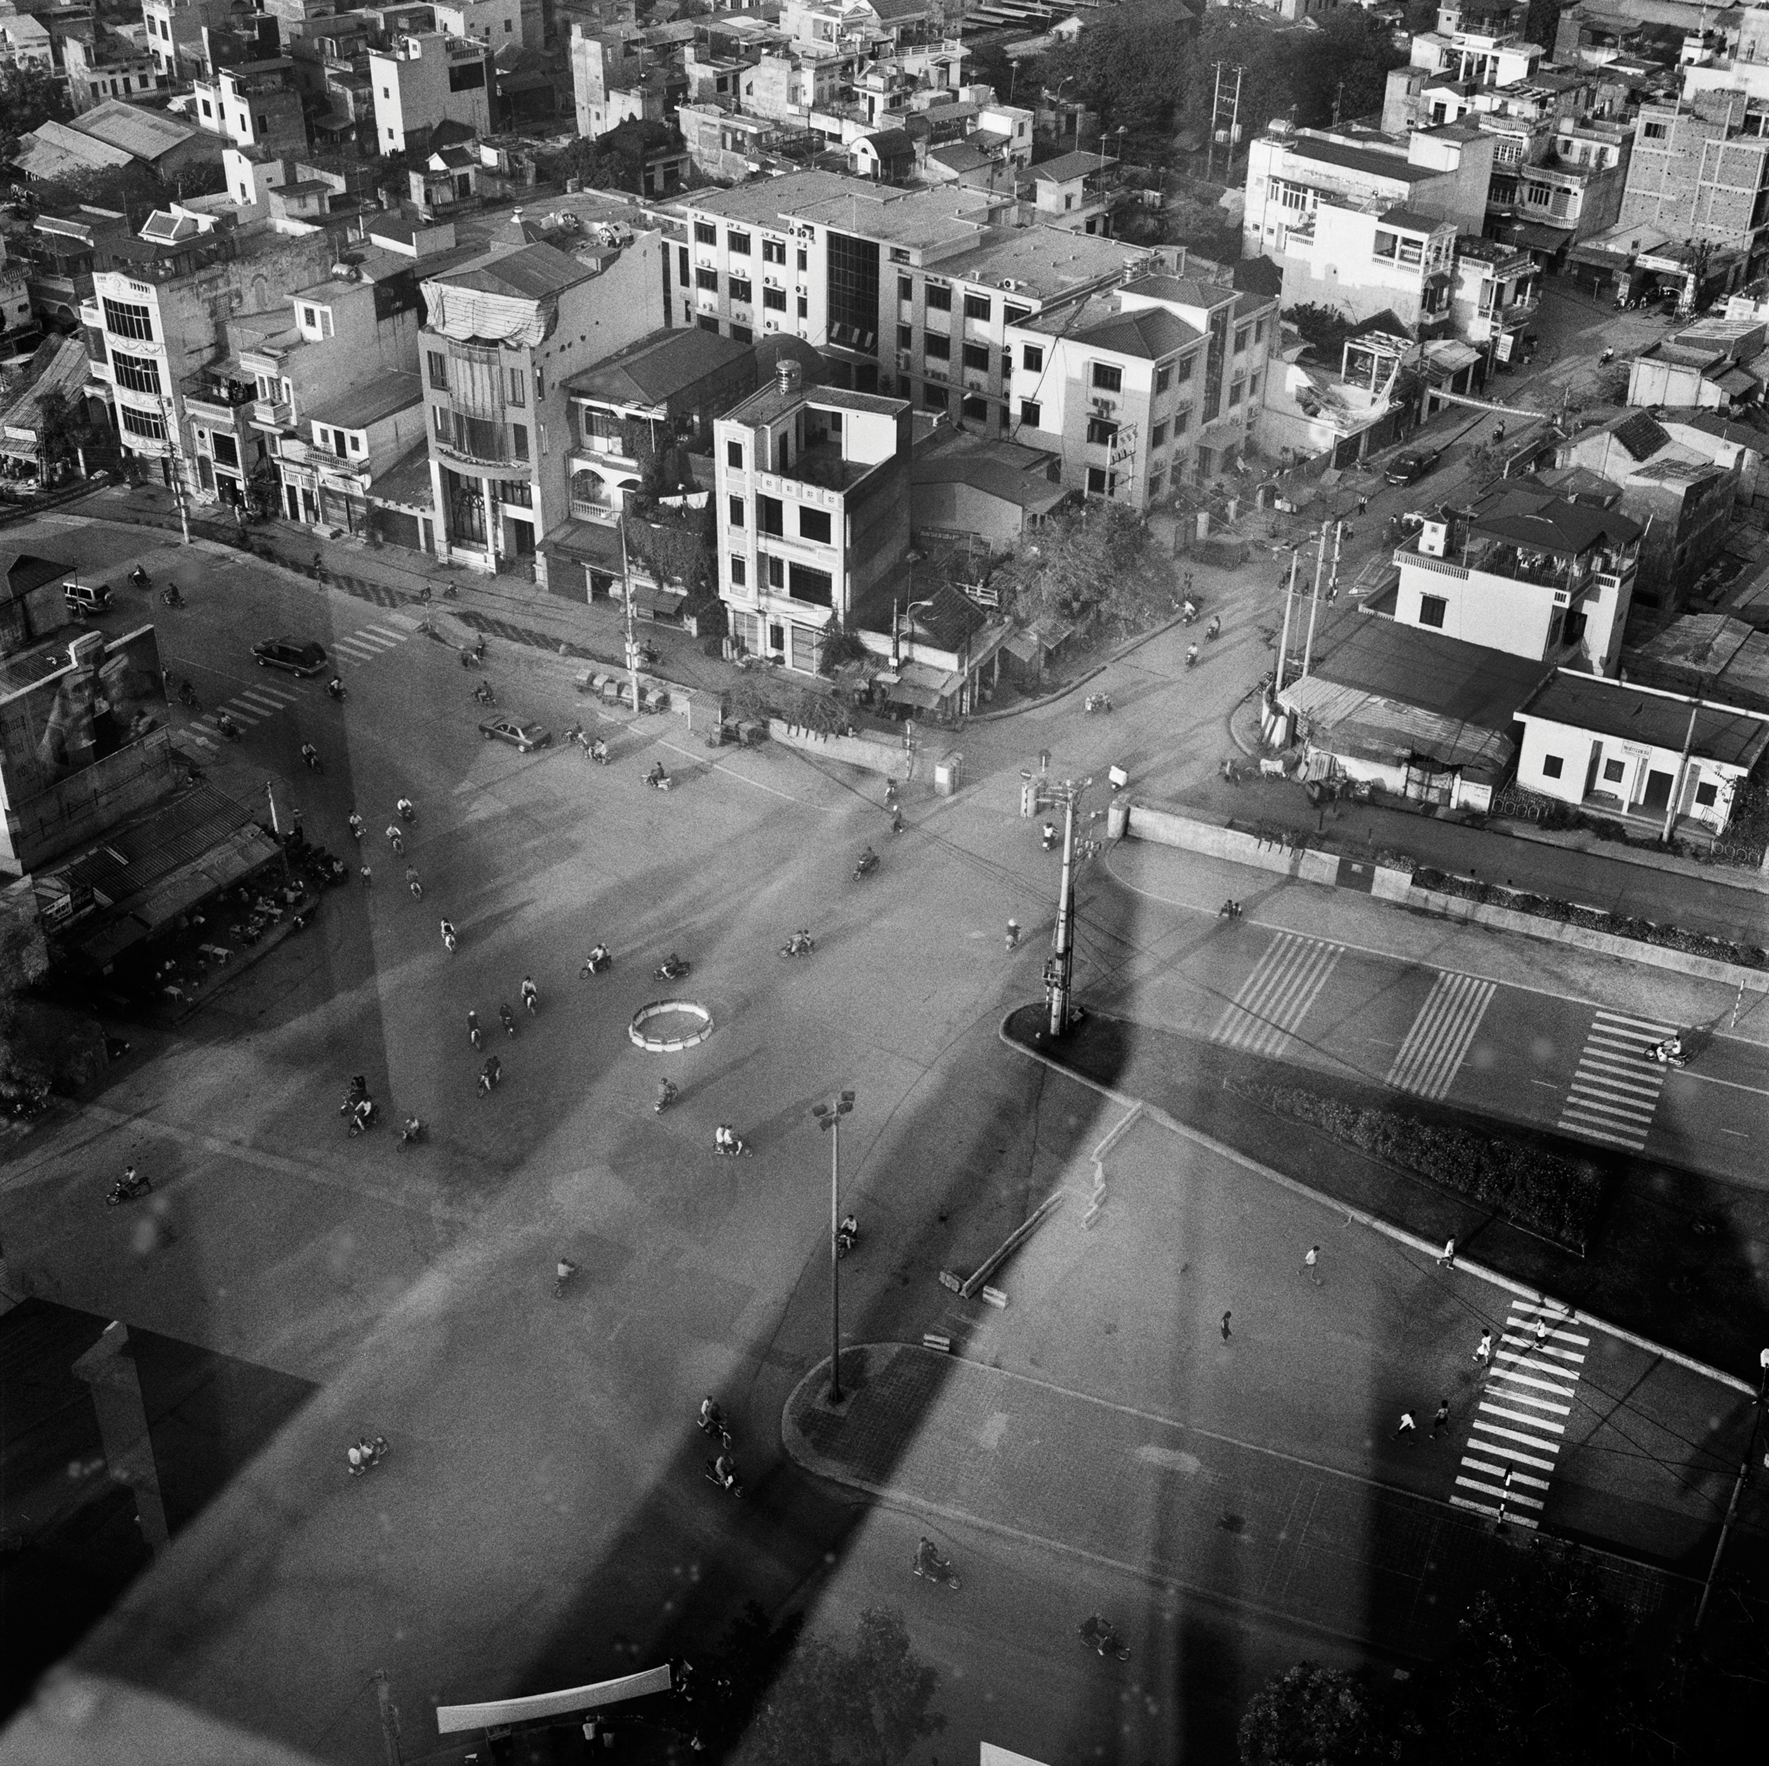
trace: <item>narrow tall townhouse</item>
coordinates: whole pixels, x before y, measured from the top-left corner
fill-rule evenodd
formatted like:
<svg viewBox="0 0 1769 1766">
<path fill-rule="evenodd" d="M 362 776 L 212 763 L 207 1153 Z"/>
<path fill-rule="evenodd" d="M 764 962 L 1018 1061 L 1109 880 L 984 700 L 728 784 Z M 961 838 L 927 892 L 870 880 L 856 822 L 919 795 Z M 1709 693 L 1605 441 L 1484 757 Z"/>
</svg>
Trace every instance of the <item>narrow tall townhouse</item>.
<svg viewBox="0 0 1769 1766">
<path fill-rule="evenodd" d="M 117 439 L 125 457 L 151 464 L 150 470 L 188 496 L 239 496 L 241 483 L 271 453 L 267 438 L 233 425 L 227 431 L 241 447 L 239 461 L 217 477 L 215 450 L 206 454 L 213 483 L 204 483 L 185 405 L 186 390 L 201 392 L 213 384 L 212 365 L 223 352 L 227 320 L 241 314 L 285 310 L 288 289 L 322 281 L 335 255 L 337 235 L 309 229 L 285 234 L 263 220 L 235 227 L 228 216 L 174 206 L 151 215 L 138 237 L 146 252 L 122 266 L 93 271 L 93 295 L 79 306 L 91 373 L 87 394 L 102 398 L 114 417 Z M 237 399 L 245 403 L 243 374 Z"/>
<path fill-rule="evenodd" d="M 427 319 L 420 341 L 433 505 L 442 527 L 437 541 L 445 556 L 477 570 L 530 569 L 544 586 L 548 564 L 538 540 L 570 517 L 571 378 L 664 324 L 662 237 L 650 232 L 574 255 L 545 242 L 494 251 L 421 281 Z"/>
<path fill-rule="evenodd" d="M 386 155 L 427 148 L 435 127 L 444 122 L 461 124 L 481 136 L 491 132 L 491 100 L 494 87 L 494 51 L 482 39 L 453 36 L 439 30 L 395 34 L 386 48 L 371 51 L 368 62 L 373 98 L 376 151 Z"/>
</svg>

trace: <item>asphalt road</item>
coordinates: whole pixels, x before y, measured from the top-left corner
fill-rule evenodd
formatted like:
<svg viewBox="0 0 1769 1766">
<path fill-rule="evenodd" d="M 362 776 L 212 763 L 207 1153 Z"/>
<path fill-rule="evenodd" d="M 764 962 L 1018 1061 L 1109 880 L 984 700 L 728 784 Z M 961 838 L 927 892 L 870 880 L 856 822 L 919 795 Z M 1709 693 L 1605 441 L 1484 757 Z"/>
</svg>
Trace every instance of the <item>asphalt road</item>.
<svg viewBox="0 0 1769 1766">
<path fill-rule="evenodd" d="M 1047 745 L 1060 772 L 1101 772 L 1136 728 L 1153 753 L 1214 729 L 1257 657 L 1223 644 L 1207 670 L 1185 672 L 1179 634 L 1155 641 L 1122 670 L 1131 715 L 1090 721 L 1071 703 L 966 732 L 967 794 L 911 801 L 908 832 L 889 840 L 875 789 L 781 751 L 707 754 L 669 718 L 610 724 L 614 767 L 557 749 L 523 757 L 478 738 L 471 675 L 399 613 L 319 591 L 247 560 L 199 560 L 158 543 L 140 554 L 158 579 L 170 561 L 191 605 L 159 620 L 170 668 L 249 725 L 238 746 L 190 731 L 216 782 L 247 801 L 271 778 L 314 836 L 343 851 L 352 806 L 368 820 L 376 883 L 331 893 L 320 917 L 172 1035 L 148 1037 L 81 1112 L 13 1146 L 3 1199 L 9 1268 L 38 1292 L 321 1382 L 320 1396 L 206 1512 L 80 1652 L 82 1665 L 337 1761 L 382 1757 L 367 1674 L 387 1669 L 419 1758 L 427 1704 L 616 1674 L 649 1652 L 701 1645 L 748 1594 L 838 1628 L 860 1603 L 900 1604 L 941 1675 L 952 1730 L 1035 1752 L 1129 1757 L 1212 1711 L 1197 1756 L 1217 1754 L 1243 1691 L 1300 1648 L 1289 1623 L 1139 1592 L 1134 1555 L 1101 1567 L 1105 1597 L 1162 1666 L 1162 1681 L 1102 1682 L 1072 1639 L 1080 1588 L 1071 1558 L 1030 1539 L 948 1608 L 896 1570 L 912 1523 L 855 1509 L 782 1457 L 777 1426 L 788 1393 L 828 1344 L 827 1148 L 808 1106 L 842 1084 L 860 1095 L 843 1143 L 843 1184 L 867 1238 L 843 1274 L 849 1340 L 913 1339 L 946 1314 L 937 1271 L 1001 1240 L 1065 1161 L 1096 1139 L 1094 1111 L 1048 1089 L 994 1039 L 1001 1011 L 1036 990 L 1038 939 L 1004 959 L 1002 923 L 1048 924 L 1055 868 L 1015 813 L 1020 767 Z M 1075 1362 L 1082 1386 L 1139 1391 L 1243 1436 L 1286 1427 L 1281 1393 L 1224 1373 L 1196 1391 L 1171 1317 L 1117 1307 L 1122 1328 Z M 625 1029 L 670 948 L 695 965 L 685 991 L 712 1011 L 716 1034 L 668 1063 L 633 1049 Z M 1340 1408 L 1336 1449 L 1352 1464 L 1391 1403 L 1383 1328 L 1367 1314 L 1340 1327 L 1338 1379 L 1369 1399 Z M 740 1512 L 705 1487 L 691 1413 L 706 1390 L 732 1411 L 751 1499 Z M 1384 986 L 1374 970 L 1343 999 L 1369 1065 L 1418 1018 L 1419 974 Z M 343 662 L 350 703 L 252 667 L 250 642 L 284 632 L 325 642 Z M 128 1214 L 99 1208 L 102 1182 L 128 1159 L 150 1171 L 170 1210 L 171 1242 L 139 1256 Z M 385 1132 L 347 1141 L 335 1105 L 349 1073 L 363 1070 L 391 1112 L 423 1116 L 428 1144 L 406 1152 Z M 464 1013 L 489 1024 L 531 973 L 543 1010 L 499 1048 L 506 1081 L 480 1099 Z M 487 677 L 510 705 L 559 729 L 587 709 L 565 683 L 507 669 L 494 643 Z M 47 524 L 18 545 L 114 567 L 141 549 L 125 529 Z M 410 901 L 377 834 L 401 791 L 421 809 L 409 851 L 428 893 Z M 387 1433 L 394 1456 L 364 1484 L 344 1477 L 342 1446 L 363 1429 Z M 1254 927 L 1210 986 L 1222 1012 L 1259 958 Z M 748 1159 L 714 1159 L 711 1128 L 727 1120 L 753 1141 Z M 781 962 L 775 949 L 801 923 L 820 940 L 811 962 Z M 616 952 L 611 975 L 579 982 L 581 954 L 599 938 Z M 657 752 L 679 779 L 666 798 L 639 783 Z M 1245 1231 L 1294 1254 L 1249 1195 Z M 851 861 L 867 840 L 885 857 L 878 876 L 855 884 Z M 662 1070 L 683 1087 L 667 1115 L 648 1107 Z M 1150 1296 L 1077 1279 L 1077 1318 L 1104 1293 Z M 581 1271 L 562 1303 L 550 1297 L 558 1255 Z M 1370 1476 L 1403 1478 L 1406 1464 L 1377 1449 Z M 320 779 L 296 760 L 309 738 L 327 759 Z M 452 957 L 436 937 L 444 913 L 462 930 Z"/>
</svg>

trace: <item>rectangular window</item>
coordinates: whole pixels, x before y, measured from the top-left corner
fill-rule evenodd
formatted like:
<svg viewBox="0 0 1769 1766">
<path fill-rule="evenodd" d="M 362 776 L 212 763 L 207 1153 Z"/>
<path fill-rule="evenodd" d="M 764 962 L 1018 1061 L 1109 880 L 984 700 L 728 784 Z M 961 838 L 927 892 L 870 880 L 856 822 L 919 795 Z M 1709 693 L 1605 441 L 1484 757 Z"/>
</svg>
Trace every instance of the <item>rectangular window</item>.
<svg viewBox="0 0 1769 1766">
<path fill-rule="evenodd" d="M 1640 128 L 1644 139 L 1651 141 L 1665 141 L 1668 137 L 1668 125 L 1661 121 L 1646 120 Z"/>
<path fill-rule="evenodd" d="M 1022 322 L 1031 316 L 1031 309 L 1010 303 L 1004 303 L 1004 323 L 1011 326 Z"/>
<path fill-rule="evenodd" d="M 949 287 L 941 287 L 930 285 L 925 289 L 925 305 L 930 310 L 951 311 L 951 292 Z"/>
<path fill-rule="evenodd" d="M 950 358 L 950 341 L 946 336 L 930 332 L 924 339 L 924 350 L 927 359 L 945 362 Z"/>
<path fill-rule="evenodd" d="M 1037 428 L 1041 426 L 1041 405 L 1039 401 L 1023 399 L 1020 405 L 1020 421 L 1023 426 Z"/>
<path fill-rule="evenodd" d="M 728 290 L 731 301 L 735 303 L 749 304 L 752 300 L 752 281 L 746 276 L 733 275 L 728 278 Z"/>
<path fill-rule="evenodd" d="M 1042 371 L 1044 363 L 1044 351 L 1042 347 L 1028 344 L 1022 347 L 1022 366 L 1024 371 L 1035 373 Z"/>
<path fill-rule="evenodd" d="M 756 501 L 759 531 L 770 536 L 784 536 L 783 504 L 780 498 L 758 494 Z"/>
<path fill-rule="evenodd" d="M 106 330 L 116 335 L 142 341 L 153 341 L 153 334 L 150 311 L 147 306 L 115 301 L 107 297 L 102 300 Z"/>
<path fill-rule="evenodd" d="M 719 286 L 719 280 L 717 270 L 701 267 L 696 270 L 695 277 L 696 285 L 699 289 L 717 294 Z"/>
<path fill-rule="evenodd" d="M 703 221 L 696 221 L 694 225 L 694 237 L 697 244 L 716 245 L 717 241 L 717 230 L 714 224 Z"/>
<path fill-rule="evenodd" d="M 1090 418 L 1087 426 L 1086 439 L 1089 444 L 1110 446 L 1116 441 L 1119 427 L 1116 423 L 1098 418 Z"/>
<path fill-rule="evenodd" d="M 1190 411 L 1183 410 L 1176 412 L 1172 420 L 1172 428 L 1175 439 L 1185 434 L 1189 428 Z"/>
<path fill-rule="evenodd" d="M 785 312 L 787 304 L 785 290 L 771 287 L 763 287 L 763 305 L 765 310 Z"/>
<path fill-rule="evenodd" d="M 726 451 L 728 468 L 741 471 L 744 467 L 744 449 L 742 443 L 735 441 L 728 441 Z"/>
<path fill-rule="evenodd" d="M 527 461 L 529 457 L 529 439 L 527 427 L 523 424 L 511 424 L 511 434 L 513 458 L 518 461 Z"/>
<path fill-rule="evenodd" d="M 525 370 L 519 367 L 509 367 L 507 377 L 507 404 L 520 408 L 525 406 Z"/>
<path fill-rule="evenodd" d="M 162 442 L 166 439 L 166 430 L 162 419 L 158 413 L 142 411 L 126 405 L 119 408 L 119 417 L 124 429 L 137 437 Z"/>
<path fill-rule="evenodd" d="M 1154 392 L 1158 395 L 1168 391 L 1172 382 L 1172 364 L 1164 364 L 1156 372 L 1154 387 Z"/>
<path fill-rule="evenodd" d="M 1695 792 L 1695 802 L 1698 808 L 1713 808 L 1717 798 L 1717 785 L 1712 782 L 1705 782 L 1698 785 Z"/>
<path fill-rule="evenodd" d="M 798 510 L 798 527 L 800 538 L 828 545 L 831 538 L 831 517 L 827 511 L 800 506 Z"/>
<path fill-rule="evenodd" d="M 679 280 L 684 287 L 688 285 L 691 279 L 691 268 L 688 250 L 684 247 L 678 247 L 677 252 L 679 271 Z"/>
<path fill-rule="evenodd" d="M 923 404 L 927 409 L 941 411 L 947 410 L 949 403 L 949 395 L 946 387 L 937 385 L 926 385 L 923 390 Z"/>
<path fill-rule="evenodd" d="M 1151 498 L 1159 495 L 1164 488 L 1166 477 L 1166 471 L 1164 467 L 1150 472 L 1148 482 L 1148 493 Z"/>
<path fill-rule="evenodd" d="M 1228 403 L 1231 408 L 1242 403 L 1245 397 L 1246 383 L 1238 379 L 1231 382 Z"/>
<path fill-rule="evenodd" d="M 786 250 L 784 242 L 764 238 L 762 244 L 762 256 L 764 263 L 771 263 L 784 267 L 786 260 Z"/>
<path fill-rule="evenodd" d="M 1607 759 L 1604 764 L 1603 771 L 1603 778 L 1605 783 L 1612 784 L 1619 783 L 1623 780 L 1625 772 L 1625 763 L 1619 759 Z"/>
<path fill-rule="evenodd" d="M 963 307 L 964 318 L 988 322 L 992 315 L 992 303 L 989 297 L 970 293 L 965 293 Z"/>
<path fill-rule="evenodd" d="M 719 333 L 719 322 L 716 316 L 708 314 L 697 315 L 696 323 L 699 328 L 715 334 Z"/>
<path fill-rule="evenodd" d="M 1193 375 L 1196 356 L 1182 358 L 1176 365 L 1175 372 L 1176 383 L 1183 385 L 1191 380 Z"/>
<path fill-rule="evenodd" d="M 889 254 L 891 262 L 906 264 L 912 260 L 908 248 L 892 247 Z"/>
<path fill-rule="evenodd" d="M 833 580 L 830 573 L 810 568 L 795 562 L 790 565 L 790 594 L 793 599 L 827 607 L 833 603 Z"/>
<path fill-rule="evenodd" d="M 744 344 L 750 344 L 753 340 L 753 332 L 751 327 L 739 324 L 733 323 L 730 332 L 732 340 Z"/>
<path fill-rule="evenodd" d="M 1393 261 L 1398 254 L 1399 238 L 1394 232 L 1378 229 L 1374 236 L 1373 254 L 1376 258 Z"/>
<path fill-rule="evenodd" d="M 1421 626 L 1437 629 L 1443 629 L 1447 611 L 1447 602 L 1445 598 L 1437 596 L 1423 595 L 1420 602 L 1419 622 Z"/>
<path fill-rule="evenodd" d="M 1101 392 L 1116 393 L 1122 390 L 1122 370 L 1119 366 L 1100 363 L 1094 363 L 1091 368 L 1090 383 L 1094 389 Z"/>
<path fill-rule="evenodd" d="M 1242 327 L 1236 333 L 1234 348 L 1237 354 L 1244 352 L 1248 346 L 1250 339 L 1250 328 Z"/>
<path fill-rule="evenodd" d="M 728 496 L 728 525 L 735 530 L 746 526 L 745 502 L 742 496 Z"/>
<path fill-rule="evenodd" d="M 899 300 L 905 302 L 912 302 L 914 295 L 914 282 L 912 277 L 900 275 L 897 282 Z"/>
<path fill-rule="evenodd" d="M 965 369 L 987 373 L 991 365 L 991 352 L 988 346 L 968 343 L 962 346 L 962 364 Z"/>
<path fill-rule="evenodd" d="M 896 328 L 896 335 L 897 347 L 902 350 L 910 350 L 913 345 L 913 327 L 908 324 L 899 324 Z"/>
<path fill-rule="evenodd" d="M 1100 468 L 1089 468 L 1087 474 L 1087 490 L 1089 494 L 1111 497 L 1115 491 L 1115 481 L 1116 475 Z"/>
<path fill-rule="evenodd" d="M 1168 424 L 1165 420 L 1154 425 L 1150 434 L 1150 449 L 1158 449 L 1165 444 L 1168 436 Z"/>
<path fill-rule="evenodd" d="M 1563 757 L 1557 756 L 1544 756 L 1541 763 L 1541 773 L 1544 778 L 1557 779 L 1561 777 L 1563 772 Z"/>
<path fill-rule="evenodd" d="M 117 351 L 112 354 L 115 383 L 127 390 L 158 396 L 161 391 L 158 363 L 153 358 L 139 358 Z"/>
<path fill-rule="evenodd" d="M 727 233 L 727 249 L 734 254 L 748 256 L 751 251 L 751 237 L 748 232 L 729 229 Z"/>
<path fill-rule="evenodd" d="M 728 559 L 728 574 L 730 583 L 738 588 L 747 584 L 747 564 L 744 556 L 733 554 Z"/>
<path fill-rule="evenodd" d="M 808 297 L 801 292 L 796 298 L 797 317 L 801 320 L 808 318 Z"/>
<path fill-rule="evenodd" d="M 1255 323 L 1253 335 L 1253 341 L 1256 346 L 1264 341 L 1267 323 L 1266 319 L 1262 318 Z"/>
<path fill-rule="evenodd" d="M 785 584 L 785 564 L 783 559 L 774 555 L 766 555 L 765 562 L 767 583 L 770 588 L 783 588 Z"/>
</svg>

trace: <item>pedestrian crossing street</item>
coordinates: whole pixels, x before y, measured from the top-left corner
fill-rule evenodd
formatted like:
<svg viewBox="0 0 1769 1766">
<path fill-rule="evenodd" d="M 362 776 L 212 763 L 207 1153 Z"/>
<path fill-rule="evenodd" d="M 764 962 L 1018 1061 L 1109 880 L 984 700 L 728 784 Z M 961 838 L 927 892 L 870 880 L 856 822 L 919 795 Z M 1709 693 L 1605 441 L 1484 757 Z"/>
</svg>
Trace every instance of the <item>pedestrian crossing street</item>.
<svg viewBox="0 0 1769 1766">
<path fill-rule="evenodd" d="M 185 729 L 185 736 L 214 753 L 226 743 L 215 720 L 224 711 L 241 730 L 252 728 L 276 716 L 301 700 L 302 694 L 282 677 L 263 670 L 259 681 L 193 720 Z M 341 667 L 361 666 L 408 640 L 412 633 L 391 626 L 370 624 L 343 636 L 334 636 L 328 647 L 335 664 Z"/>
<path fill-rule="evenodd" d="M 1678 1026 L 1598 1009 L 1588 1034 L 1557 1126 L 1563 1131 L 1637 1152 L 1645 1147 L 1668 1068 L 1643 1059 L 1644 1046 L 1674 1034 Z"/>
<path fill-rule="evenodd" d="M 1400 1047 L 1385 1079 L 1388 1086 L 1428 1099 L 1443 1099 L 1452 1085 L 1497 988 L 1495 983 L 1467 974 L 1447 971 L 1437 974 L 1429 994 Z"/>
<path fill-rule="evenodd" d="M 1538 1527 L 1591 1338 L 1569 1328 L 1563 1308 L 1514 1299 L 1494 1355 L 1450 1500 L 1451 1504 L 1534 1530 Z"/>
<path fill-rule="evenodd" d="M 1264 1056 L 1281 1057 L 1343 955 L 1345 946 L 1282 932 L 1277 934 L 1212 1030 L 1211 1040 L 1224 1046 Z"/>
</svg>

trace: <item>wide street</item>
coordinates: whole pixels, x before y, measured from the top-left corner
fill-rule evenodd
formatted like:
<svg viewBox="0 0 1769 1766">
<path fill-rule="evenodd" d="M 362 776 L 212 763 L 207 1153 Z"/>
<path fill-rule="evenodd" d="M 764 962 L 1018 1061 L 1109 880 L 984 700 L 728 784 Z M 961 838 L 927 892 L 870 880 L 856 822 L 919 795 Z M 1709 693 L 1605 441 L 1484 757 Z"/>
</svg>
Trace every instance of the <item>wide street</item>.
<svg viewBox="0 0 1769 1766">
<path fill-rule="evenodd" d="M 212 781 L 246 802 L 264 791 L 340 852 L 351 807 L 367 820 L 374 887 L 332 891 L 316 920 L 175 1029 L 149 1034 L 87 1101 L 7 1145 L 0 1225 L 15 1286 L 314 1382 L 314 1396 L 80 1648 L 74 1666 L 332 1761 L 384 1758 L 370 1675 L 388 1673 L 409 1760 L 461 1758 L 436 1739 L 429 1706 L 596 1679 L 708 1645 L 746 1596 L 839 1633 L 866 1604 L 897 1606 L 939 1678 L 947 1729 L 915 1757 L 967 1758 L 983 1738 L 1051 1760 L 1217 1758 L 1251 1688 L 1288 1660 L 1403 1657 L 1393 1592 L 1427 1570 L 1376 1516 L 1430 1514 L 1430 1536 L 1505 1551 L 1531 1520 L 1700 1572 L 1741 1438 L 1738 1394 L 1555 1312 L 1545 1349 L 1520 1298 L 1140 1121 L 1113 1149 L 1101 1227 L 1081 1229 L 1094 1152 L 1124 1109 L 1001 1045 L 1002 1014 L 1036 994 L 1057 869 L 1016 811 L 1021 770 L 1049 748 L 1057 775 L 1213 768 L 1228 709 L 1266 665 L 1267 569 L 1209 583 L 1235 617 L 1200 671 L 1183 669 L 1184 632 L 1162 634 L 1103 677 L 1125 709 L 1089 720 L 1071 699 L 963 732 L 966 789 L 949 801 L 915 787 L 893 840 L 874 784 L 776 747 L 710 754 L 672 717 L 603 722 L 616 758 L 605 770 L 558 746 L 526 757 L 479 737 L 472 674 L 406 610 L 318 589 L 259 563 L 71 517 L 14 529 L 12 544 L 111 572 L 135 556 L 185 588 L 185 612 L 154 610 L 168 667 L 249 726 L 238 746 L 193 731 Z M 1091 1002 L 1243 1053 L 1334 1066 L 1412 1094 L 1604 1137 L 1750 1179 L 1726 1132 L 1761 1114 L 1763 1025 L 1725 1025 L 1722 991 L 1145 848 L 1115 847 L 1083 877 L 1081 972 Z M 842 1187 L 864 1236 L 843 1270 L 843 1339 L 889 1347 L 947 1328 L 965 1356 L 878 1468 L 808 1468 L 781 1433 L 792 1396 L 828 1353 L 828 1146 L 807 1111 L 842 1085 L 859 1094 L 842 1142 Z M 1600 1015 L 1717 1027 L 1712 1059 L 1619 1106 L 1590 1063 Z M 700 1048 L 666 1059 L 635 1050 L 626 1027 L 671 948 L 717 1028 Z M 589 711 L 565 664 L 493 646 L 486 674 L 504 707 L 560 730 Z M 1067 1202 L 1005 1273 L 1006 1312 L 955 1302 L 936 1278 L 974 1265 L 1055 1188 Z M 540 986 L 491 1097 L 476 1096 L 466 1010 L 490 1026 L 527 974 Z M 732 1505 L 703 1482 L 694 1406 L 709 1391 L 731 1412 L 748 1498 Z M 251 666 L 250 643 L 285 632 L 328 645 L 351 699 Z M 102 1183 L 139 1161 L 169 1205 L 170 1242 L 140 1255 L 129 1213 L 101 1209 Z M 392 1114 L 423 1117 L 425 1144 L 345 1137 L 336 1102 L 357 1070 Z M 1273 1556 L 1285 1508 L 1310 1493 L 1342 1535 L 1304 1566 Z M 1096 1607 L 1122 1623 L 1137 1652 L 1124 1671 L 1078 1649 L 1074 1625 Z M 408 853 L 427 889 L 414 903 L 380 832 L 402 791 L 420 807 Z M 932 1529 L 966 1572 L 957 1596 L 908 1575 L 914 1537 Z M 142 1759 L 179 1758 L 161 1707 L 128 1705 Z M 345 1442 L 381 1431 L 393 1455 L 363 1484 L 344 1475 Z M 1403 1406 L 1427 1434 L 1440 1397 L 1452 1406 L 1447 1440 L 1394 1438 Z M 1486 1375 L 1469 1358 L 1484 1327 L 1519 1338 Z M 712 1156 L 717 1122 L 752 1140 L 741 1161 Z M 1518 1497 L 1500 1534 L 1488 1518 L 1509 1465 Z M 809 962 L 775 955 L 796 925 L 819 939 Z M 582 954 L 604 939 L 614 970 L 581 982 Z M 659 754 L 679 781 L 666 797 L 640 784 Z M 1248 920 L 1218 924 L 1212 902 L 1245 894 Z M 667 1114 L 649 1108 L 663 1071 L 682 1086 Z M 865 883 L 850 870 L 868 840 L 885 862 Z M 1010 958 L 1000 936 L 1010 913 L 1032 934 Z M 1299 1264 L 1311 1242 L 1326 1248 L 1318 1291 Z M 580 1271 L 558 1302 L 551 1273 L 561 1255 Z M 299 767 L 304 740 L 325 756 L 321 779 Z"/>
</svg>

